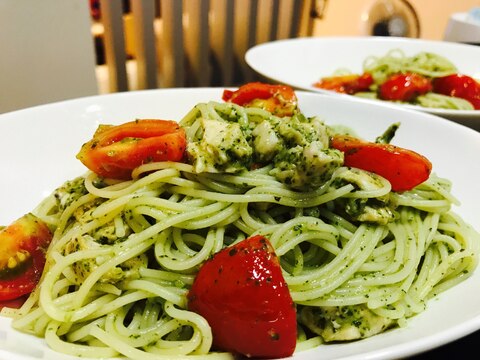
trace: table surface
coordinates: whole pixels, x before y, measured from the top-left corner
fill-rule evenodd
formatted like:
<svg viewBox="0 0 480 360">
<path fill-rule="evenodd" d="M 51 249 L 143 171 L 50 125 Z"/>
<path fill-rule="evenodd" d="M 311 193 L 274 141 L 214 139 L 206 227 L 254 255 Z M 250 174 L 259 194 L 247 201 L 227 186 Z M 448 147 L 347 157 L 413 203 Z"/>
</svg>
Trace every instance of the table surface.
<svg viewBox="0 0 480 360">
<path fill-rule="evenodd" d="M 463 359 L 467 358 L 466 354 L 469 353 L 468 358 L 477 358 L 479 355 L 470 355 L 471 349 L 475 349 L 480 343 L 480 330 L 479 330 L 471 334 L 456 341 L 447 344 L 429 351 L 419 354 L 409 358 L 410 359 L 418 360 L 433 359 L 437 360 L 446 359 Z"/>
</svg>

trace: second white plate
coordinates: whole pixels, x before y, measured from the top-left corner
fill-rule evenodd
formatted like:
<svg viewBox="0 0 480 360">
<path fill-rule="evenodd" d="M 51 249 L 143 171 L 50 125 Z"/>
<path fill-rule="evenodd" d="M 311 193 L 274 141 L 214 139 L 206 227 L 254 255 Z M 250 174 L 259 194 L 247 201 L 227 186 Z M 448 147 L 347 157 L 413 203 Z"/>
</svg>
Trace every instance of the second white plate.
<svg viewBox="0 0 480 360">
<path fill-rule="evenodd" d="M 383 56 L 391 49 L 400 49 L 408 56 L 414 55 L 421 51 L 428 51 L 445 57 L 454 63 L 460 73 L 480 79 L 480 46 L 476 46 L 442 41 L 435 41 L 405 38 L 385 37 L 313 37 L 282 40 L 257 45 L 247 51 L 245 58 L 248 65 L 259 74 L 272 81 L 289 85 L 295 88 L 338 96 L 346 97 L 360 101 L 377 102 L 379 100 L 369 100 L 315 88 L 312 84 L 322 77 L 330 76 L 341 67 L 356 73 L 361 73 L 364 60 L 369 56 Z M 452 120 L 480 131 L 480 110 L 454 110 L 436 109 L 410 105 L 397 105 L 426 112 Z"/>
</svg>

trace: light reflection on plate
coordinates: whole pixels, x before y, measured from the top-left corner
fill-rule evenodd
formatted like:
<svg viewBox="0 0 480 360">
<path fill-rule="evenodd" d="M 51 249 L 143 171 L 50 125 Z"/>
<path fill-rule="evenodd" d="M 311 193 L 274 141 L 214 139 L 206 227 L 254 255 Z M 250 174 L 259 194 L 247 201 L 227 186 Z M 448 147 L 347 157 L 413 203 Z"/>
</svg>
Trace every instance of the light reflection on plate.
<svg viewBox="0 0 480 360">
<path fill-rule="evenodd" d="M 292 86 L 298 89 L 306 90 L 368 102 L 378 102 L 378 100 L 361 99 L 353 96 L 340 94 L 330 91 L 316 88 L 311 85 L 322 77 L 331 76 L 338 68 L 344 68 L 356 73 L 361 73 L 364 60 L 369 56 L 382 56 L 392 49 L 402 49 L 407 56 L 414 55 L 421 51 L 427 51 L 442 55 L 454 63 L 460 73 L 480 79 L 480 46 L 476 46 L 442 41 L 435 41 L 405 38 L 381 37 L 310 37 L 275 41 L 261 44 L 253 47 L 246 52 L 245 59 L 248 65 L 259 74 L 270 80 Z M 480 110 L 453 110 L 426 108 L 418 106 L 402 104 L 398 107 L 404 107 L 426 112 L 450 119 L 476 129 L 480 131 Z"/>
<path fill-rule="evenodd" d="M 86 168 L 74 157 L 82 144 L 90 138 L 99 123 L 118 124 L 138 118 L 157 118 L 178 120 L 198 102 L 221 99 L 222 89 L 177 89 L 122 93 L 85 98 L 52 104 L 0 115 L 0 131 L 2 138 L 0 145 L 0 162 L 2 169 L 0 180 L 0 224 L 7 224 L 35 207 L 44 196 L 65 181 L 83 173 Z M 394 139 L 394 144 L 412 149 L 427 156 L 432 162 L 435 173 L 453 180 L 453 193 L 463 204 L 455 210 L 478 230 L 480 226 L 480 195 L 475 186 L 480 174 L 476 156 L 480 151 L 480 133 L 429 114 L 403 109 L 389 104 L 351 101 L 344 98 L 304 92 L 298 92 L 300 107 L 308 115 L 320 115 L 327 124 L 343 124 L 355 129 L 360 136 L 372 140 L 394 122 L 401 122 L 401 126 Z M 471 278 L 428 303 L 428 310 L 409 320 L 407 327 L 393 330 L 364 340 L 344 344 L 326 345 L 296 354 L 293 358 L 301 360 L 320 359 L 386 359 L 410 356 L 442 345 L 480 329 L 480 270 Z M 15 331 L 10 328 L 9 319 L 0 318 L 0 358 L 12 360 L 40 359 L 61 360 L 71 358 L 47 349 L 43 341 Z"/>
</svg>

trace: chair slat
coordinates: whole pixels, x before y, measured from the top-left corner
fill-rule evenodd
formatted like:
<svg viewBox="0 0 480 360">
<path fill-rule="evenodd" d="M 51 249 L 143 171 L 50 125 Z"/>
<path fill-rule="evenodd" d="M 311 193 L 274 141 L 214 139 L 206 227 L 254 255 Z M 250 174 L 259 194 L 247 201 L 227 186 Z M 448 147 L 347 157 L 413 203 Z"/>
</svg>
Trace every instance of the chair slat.
<svg viewBox="0 0 480 360">
<path fill-rule="evenodd" d="M 256 37 L 255 44 L 267 42 L 269 41 L 269 32 L 271 19 L 270 14 L 270 9 L 272 5 L 272 0 L 263 0 L 258 2 L 257 18 L 255 20 L 257 24 L 256 33 Z"/>
<path fill-rule="evenodd" d="M 292 0 L 293 3 L 290 24 L 291 24 L 290 31 L 286 38 L 293 38 L 301 36 L 311 36 L 313 32 L 313 18 L 310 15 L 310 11 L 306 12 L 307 16 L 306 21 L 311 21 L 312 23 L 310 27 L 310 32 L 303 34 L 300 33 L 300 28 L 303 20 L 302 17 L 302 12 L 304 8 L 308 5 L 305 0 L 300 1 Z"/>
<path fill-rule="evenodd" d="M 102 22 L 104 25 L 104 38 L 105 58 L 108 66 L 109 82 L 110 91 L 128 91 L 128 84 L 126 68 L 126 58 L 124 34 L 123 11 L 122 2 L 115 0 L 100 0 Z"/>
<path fill-rule="evenodd" d="M 298 30 L 295 35 L 299 37 L 311 36 L 313 33 L 314 19 L 311 15 L 316 5 L 316 0 L 302 0 L 303 4 L 302 5 L 300 10 L 299 8 L 300 14 L 298 17 L 299 21 Z"/>
<path fill-rule="evenodd" d="M 186 86 L 209 86 L 211 73 L 210 60 L 210 47 L 209 14 L 209 0 L 197 0 L 195 1 L 188 1 L 184 2 L 184 13 L 185 27 L 189 29 L 185 33 L 185 47 L 186 55 L 188 60 Z"/>
<path fill-rule="evenodd" d="M 160 0 L 160 5 L 162 20 L 162 38 L 159 47 L 159 53 L 162 58 L 161 64 L 162 68 L 161 70 L 162 76 L 160 80 L 162 87 L 183 87 L 185 82 L 185 58 L 183 28 L 183 2 L 178 0 Z"/>
<path fill-rule="evenodd" d="M 235 79 L 235 83 L 240 82 L 249 82 L 254 80 L 255 74 L 253 70 L 249 67 L 244 58 L 244 55 L 247 50 L 256 44 L 257 24 L 258 4 L 258 0 L 246 0 L 240 1 L 236 0 L 235 5 L 234 44 L 234 51 L 239 67 L 236 71 L 241 73 L 239 76 L 237 75 Z"/>
<path fill-rule="evenodd" d="M 233 45 L 234 37 L 234 9 L 234 0 L 211 0 L 210 5 L 211 16 L 210 21 L 211 32 L 210 36 L 211 42 L 212 52 L 214 56 L 214 78 L 212 82 L 224 85 L 230 85 L 233 83 L 234 69 L 234 49 Z"/>
<path fill-rule="evenodd" d="M 156 43 L 154 31 L 155 7 L 155 0 L 131 0 L 131 7 L 134 24 L 134 33 L 135 53 L 137 65 L 137 80 L 139 89 L 151 89 L 157 87 L 157 72 L 156 49 Z"/>
<path fill-rule="evenodd" d="M 276 35 L 274 40 L 281 39 L 285 39 L 295 37 L 296 29 L 296 24 L 299 19 L 296 9 L 303 1 L 291 0 L 280 0 L 278 16 L 278 26 Z"/>
<path fill-rule="evenodd" d="M 269 32 L 268 41 L 271 41 L 276 40 L 278 28 L 280 7 L 279 8 L 280 2 L 280 0 L 271 0 L 272 4 L 270 8 L 270 25 Z"/>
<path fill-rule="evenodd" d="M 209 86 L 234 86 L 259 78 L 244 60 L 244 53 L 255 44 L 300 36 L 311 36 L 313 29 L 312 9 L 316 0 L 148 0 L 131 0 L 131 13 L 128 18 L 133 17 L 134 38 L 138 88 Z M 125 61 L 125 46 L 123 34 L 122 1 L 114 0 L 101 0 L 101 8 L 105 30 L 105 48 L 111 83 L 111 91 L 122 91 L 128 89 Z"/>
</svg>

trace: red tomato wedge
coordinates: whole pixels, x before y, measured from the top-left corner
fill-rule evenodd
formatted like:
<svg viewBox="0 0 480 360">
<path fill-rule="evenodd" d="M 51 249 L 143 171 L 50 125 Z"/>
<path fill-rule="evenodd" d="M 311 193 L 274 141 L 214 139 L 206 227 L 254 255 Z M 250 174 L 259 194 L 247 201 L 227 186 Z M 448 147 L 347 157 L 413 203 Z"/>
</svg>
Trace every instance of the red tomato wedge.
<svg viewBox="0 0 480 360">
<path fill-rule="evenodd" d="M 235 91 L 228 90 L 224 90 L 222 98 L 224 101 L 234 103 L 241 106 L 248 107 L 250 106 L 262 108 L 278 116 L 292 116 L 295 112 L 297 108 L 298 100 L 294 91 L 290 86 L 284 85 L 274 85 L 257 82 L 252 82 L 244 85 Z"/>
<path fill-rule="evenodd" d="M 470 102 L 476 110 L 480 110 L 480 84 L 470 76 L 458 74 L 450 75 L 433 79 L 432 83 L 434 92 L 445 95 L 462 98 Z"/>
<path fill-rule="evenodd" d="M 41 276 L 45 263 L 45 252 L 52 239 L 52 234 L 47 225 L 31 213 L 25 215 L 0 231 L 0 301 L 4 301 L 16 299 L 31 292 L 37 284 Z"/>
<path fill-rule="evenodd" d="M 253 236 L 235 245 L 222 250 L 202 266 L 188 294 L 188 305 L 189 309 L 205 317 L 212 329 L 214 346 L 219 349 L 257 358 L 276 358 L 289 356 L 294 352 L 296 344 L 296 310 L 283 276 L 279 262 L 269 241 L 264 236 Z"/>
<path fill-rule="evenodd" d="M 370 73 L 365 73 L 360 75 L 356 74 L 345 75 L 339 76 L 325 77 L 313 84 L 313 86 L 319 88 L 352 95 L 358 92 L 364 91 L 368 91 L 370 87 L 373 83 L 373 78 Z"/>
<path fill-rule="evenodd" d="M 187 142 L 184 130 L 175 121 L 163 120 L 144 119 L 125 123 L 121 125 L 100 125 L 91 140 L 83 145 L 77 157 L 86 167 L 99 175 L 104 177 L 125 180 L 131 178 L 131 173 L 134 168 L 146 163 L 161 161 L 181 161 L 184 157 Z"/>
<path fill-rule="evenodd" d="M 389 144 L 384 144 L 368 142 L 362 140 L 348 135 L 336 135 L 331 140 L 331 147 L 344 152 L 344 162 L 345 166 L 358 168 L 378 174 L 385 178 L 391 183 L 393 191 L 400 192 L 410 190 L 428 179 L 431 172 L 432 166 L 431 162 L 423 156 L 411 150 L 406 149 Z"/>
<path fill-rule="evenodd" d="M 413 100 L 417 97 L 431 91 L 432 89 L 431 81 L 427 78 L 421 75 L 413 73 L 407 73 L 403 74 L 397 74 L 393 75 L 380 85 L 378 91 L 379 98 L 384 100 L 408 102 Z"/>
</svg>

